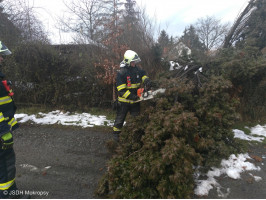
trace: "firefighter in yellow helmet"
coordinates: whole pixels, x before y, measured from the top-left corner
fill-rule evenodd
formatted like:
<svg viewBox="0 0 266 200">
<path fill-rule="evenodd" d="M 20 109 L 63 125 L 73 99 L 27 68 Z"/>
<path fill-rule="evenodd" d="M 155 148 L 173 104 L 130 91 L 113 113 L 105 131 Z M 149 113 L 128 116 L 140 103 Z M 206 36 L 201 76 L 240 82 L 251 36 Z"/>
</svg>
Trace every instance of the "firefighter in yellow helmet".
<svg viewBox="0 0 266 200">
<path fill-rule="evenodd" d="M 14 94 L 10 88 L 10 82 L 4 80 L 4 74 L 0 73 L 0 132 L 0 199 L 19 198 L 28 198 L 28 196 L 21 196 L 16 194 L 17 189 L 15 181 L 16 170 L 15 165 L 15 155 L 13 147 L 13 132 L 18 126 L 17 122 L 14 117 L 16 111 L 16 107 L 13 100 L 13 94 Z M 4 59 L 3 56 L 11 55 L 11 52 L 0 40 L 0 66 Z"/>
<path fill-rule="evenodd" d="M 118 104 L 116 117 L 113 129 L 114 138 L 117 142 L 119 139 L 119 135 L 123 126 L 126 116 L 129 111 L 132 116 L 138 116 L 140 113 L 140 105 L 139 98 L 137 94 L 137 90 L 139 89 L 142 82 L 148 90 L 151 86 L 151 82 L 145 71 L 139 68 L 136 64 L 141 61 L 137 53 L 131 50 L 127 50 L 124 55 L 124 59 L 120 65 L 120 69 L 117 74 L 116 81 L 117 90 L 118 94 Z"/>
</svg>

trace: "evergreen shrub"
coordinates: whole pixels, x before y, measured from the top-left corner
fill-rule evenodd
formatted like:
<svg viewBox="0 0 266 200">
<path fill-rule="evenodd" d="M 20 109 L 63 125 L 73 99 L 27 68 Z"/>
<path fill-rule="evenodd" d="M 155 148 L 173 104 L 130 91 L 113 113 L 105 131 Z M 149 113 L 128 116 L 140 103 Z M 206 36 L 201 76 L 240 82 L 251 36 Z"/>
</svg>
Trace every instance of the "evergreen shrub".
<svg viewBox="0 0 266 200">
<path fill-rule="evenodd" d="M 161 80 L 161 87 L 166 88 L 166 92 L 149 101 L 143 102 L 141 115 L 137 117 L 128 119 L 120 137 L 121 141 L 117 149 L 117 154 L 115 154 L 108 164 L 108 169 L 106 173 L 99 184 L 97 192 L 98 195 L 111 198 L 191 198 L 193 194 L 194 182 L 193 174 L 198 166 L 206 168 L 217 165 L 224 158 L 238 149 L 237 143 L 234 141 L 233 134 L 230 128 L 237 117 L 235 110 L 238 100 L 231 95 L 232 83 L 220 77 L 211 77 L 201 88 L 197 88 L 192 82 L 185 79 L 170 78 Z"/>
<path fill-rule="evenodd" d="M 224 49 L 222 53 L 220 54 L 219 59 L 218 69 L 226 79 L 230 80 L 233 84 L 233 90 L 234 96 L 239 96 L 240 102 L 238 109 L 242 116 L 242 120 L 249 121 L 255 121 L 260 120 L 265 118 L 266 112 L 266 63 L 266 58 L 258 48 L 249 46 L 245 46 L 245 48 L 239 49 Z"/>
<path fill-rule="evenodd" d="M 28 105 L 42 105 L 70 111 L 82 110 L 85 111 L 92 107 L 102 106 L 105 105 L 108 100 L 111 102 L 112 94 L 112 86 L 103 83 L 97 79 L 94 64 L 97 60 L 94 56 L 94 61 L 90 54 L 92 50 L 82 49 L 82 45 L 78 50 L 76 46 L 64 47 L 70 51 L 62 52 L 52 45 L 47 45 L 40 43 L 25 43 L 12 50 L 12 55 L 6 58 L 2 71 L 13 83 L 12 87 L 15 93 L 14 97 L 17 104 Z"/>
</svg>

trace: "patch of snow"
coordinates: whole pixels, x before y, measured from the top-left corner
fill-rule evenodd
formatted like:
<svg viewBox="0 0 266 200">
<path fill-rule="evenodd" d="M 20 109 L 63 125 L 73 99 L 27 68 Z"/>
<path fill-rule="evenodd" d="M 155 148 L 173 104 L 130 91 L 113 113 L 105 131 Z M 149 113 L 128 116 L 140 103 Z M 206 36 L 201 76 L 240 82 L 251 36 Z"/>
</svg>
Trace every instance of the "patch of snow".
<svg viewBox="0 0 266 200">
<path fill-rule="evenodd" d="M 25 169 L 27 169 L 31 171 L 38 171 L 38 168 L 35 166 L 28 164 L 22 164 L 19 166 Z"/>
<path fill-rule="evenodd" d="M 251 175 L 254 179 L 257 183 L 258 182 L 262 180 L 262 178 L 258 176 L 254 176 L 253 174 L 249 173 L 249 175 Z"/>
<path fill-rule="evenodd" d="M 266 125 L 260 126 L 262 125 L 258 125 L 254 127 L 253 127 L 249 130 L 251 130 L 251 135 L 257 135 L 261 136 L 266 137 Z"/>
<path fill-rule="evenodd" d="M 196 195 L 200 196 L 204 196 L 208 195 L 209 191 L 214 188 L 216 188 L 219 197 L 226 198 L 230 192 L 230 188 L 227 188 L 225 193 L 221 192 L 221 187 L 215 178 L 225 174 L 229 177 L 233 179 L 241 179 L 241 173 L 245 171 L 249 171 L 254 170 L 259 171 L 262 169 L 259 167 L 257 167 L 252 163 L 245 161 L 250 158 L 248 154 L 240 154 L 237 156 L 233 154 L 226 160 L 221 160 L 221 168 L 212 168 L 206 175 L 208 178 L 205 180 L 198 180 L 199 176 L 197 174 L 196 180 L 197 186 L 194 191 Z M 266 125 L 260 126 L 262 125 L 258 125 L 251 128 L 250 127 L 251 135 L 246 135 L 243 131 L 236 129 L 233 130 L 235 138 L 239 138 L 243 140 L 254 141 L 262 142 L 266 137 Z M 261 177 L 250 174 L 254 178 L 255 182 L 263 179 Z M 264 160 L 266 157 L 262 156 Z M 262 162 L 261 165 L 265 165 Z"/>
<path fill-rule="evenodd" d="M 233 153 L 229 158 L 229 160 L 222 160 L 221 164 L 223 168 L 225 173 L 231 178 L 235 179 L 239 179 L 240 177 L 240 173 L 244 172 L 242 171 L 246 171 L 255 170 L 260 171 L 261 169 L 260 167 L 256 167 L 253 163 L 248 162 L 244 162 L 247 160 L 245 159 L 251 159 L 248 154 L 239 154 L 237 158 Z"/>
<path fill-rule="evenodd" d="M 262 180 L 262 178 L 258 176 L 254 176 L 255 181 L 258 182 Z"/>
<path fill-rule="evenodd" d="M 15 114 L 15 118 L 19 121 L 17 122 L 24 123 L 30 121 L 37 124 L 43 124 L 41 125 L 48 124 L 56 124 L 76 126 L 80 126 L 84 128 L 88 127 L 99 126 L 112 126 L 113 124 L 112 120 L 108 120 L 107 121 L 106 116 L 100 115 L 101 116 L 92 115 L 88 113 L 83 113 L 79 114 L 77 113 L 71 114 L 68 112 L 64 113 L 58 110 L 47 113 L 41 113 L 43 112 L 38 113 L 38 117 L 35 115 L 19 114 Z"/>
<path fill-rule="evenodd" d="M 218 193 L 218 195 L 222 195 L 219 197 L 227 197 L 230 191 L 229 187 L 226 189 L 227 193 L 221 193 L 221 187 L 220 185 L 215 178 L 220 176 L 223 174 L 225 174 L 231 178 L 235 179 L 239 179 L 241 178 L 240 174 L 245 171 L 255 170 L 259 171 L 262 169 L 259 167 L 257 167 L 253 164 L 245 161 L 250 158 L 248 154 L 240 154 L 237 156 L 233 154 L 228 158 L 230 159 L 226 160 L 222 160 L 221 164 L 221 168 L 214 168 L 214 167 L 206 174 L 208 178 L 206 179 L 208 180 L 196 180 L 197 186 L 195 190 L 194 189 L 195 194 L 199 196 L 203 196 L 208 195 L 209 191 L 214 188 L 216 188 Z"/>
<path fill-rule="evenodd" d="M 47 170 L 51 168 L 51 166 L 46 166 L 48 167 L 44 167 L 43 170 Z"/>
<path fill-rule="evenodd" d="M 217 189 L 218 197 L 225 198 L 227 198 L 230 193 L 230 188 L 226 188 L 226 192 L 225 193 L 223 192 L 222 191 L 223 188 L 220 186 L 221 187 L 217 187 Z"/>
<path fill-rule="evenodd" d="M 234 134 L 234 138 L 238 138 L 243 140 L 254 141 L 262 142 L 265 138 L 263 137 L 258 137 L 247 135 L 241 130 L 235 129 L 233 129 Z M 266 135 L 265 136 L 266 138 Z"/>
<path fill-rule="evenodd" d="M 42 172 L 46 171 L 52 167 L 50 166 L 45 167 L 41 169 L 40 169 L 37 167 L 33 165 L 27 164 L 20 164 L 19 166 L 32 172 L 37 172 L 44 171 Z"/>
</svg>

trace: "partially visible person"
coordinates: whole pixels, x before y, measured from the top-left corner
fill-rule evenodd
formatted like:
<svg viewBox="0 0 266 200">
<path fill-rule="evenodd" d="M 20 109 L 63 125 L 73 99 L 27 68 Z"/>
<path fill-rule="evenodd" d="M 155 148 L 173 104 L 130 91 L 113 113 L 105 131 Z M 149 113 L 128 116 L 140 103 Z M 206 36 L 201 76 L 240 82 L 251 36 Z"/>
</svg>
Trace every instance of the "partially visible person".
<svg viewBox="0 0 266 200">
<path fill-rule="evenodd" d="M 27 198 L 31 198 L 28 196 L 21 196 L 16 193 L 17 189 L 15 181 L 16 172 L 15 163 L 15 153 L 13 147 L 13 132 L 18 126 L 17 122 L 14 117 L 16 111 L 16 107 L 13 100 L 13 93 L 10 87 L 11 82 L 4 80 L 5 75 L 0 71 L 0 199 L 12 199 Z M 0 41 L 0 66 L 3 61 L 5 56 L 10 55 L 11 51 Z"/>
</svg>

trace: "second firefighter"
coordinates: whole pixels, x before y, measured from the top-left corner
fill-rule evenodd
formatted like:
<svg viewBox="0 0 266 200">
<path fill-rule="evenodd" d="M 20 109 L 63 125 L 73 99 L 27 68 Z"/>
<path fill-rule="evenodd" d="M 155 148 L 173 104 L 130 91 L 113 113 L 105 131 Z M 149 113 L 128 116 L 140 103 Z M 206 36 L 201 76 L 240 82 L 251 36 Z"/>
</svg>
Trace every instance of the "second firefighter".
<svg viewBox="0 0 266 200">
<path fill-rule="evenodd" d="M 120 65 L 120 69 L 117 74 L 116 81 L 117 90 L 118 94 L 118 103 L 119 105 L 117 109 L 116 117 L 113 129 L 115 140 L 119 140 L 119 135 L 123 126 L 126 117 L 128 112 L 133 116 L 138 116 L 140 113 L 140 105 L 139 98 L 137 94 L 137 90 L 141 87 L 142 82 L 148 90 L 150 88 L 151 82 L 145 71 L 139 68 L 136 64 L 141 61 L 137 53 L 131 50 L 127 50 L 124 55 L 124 59 Z"/>
</svg>

